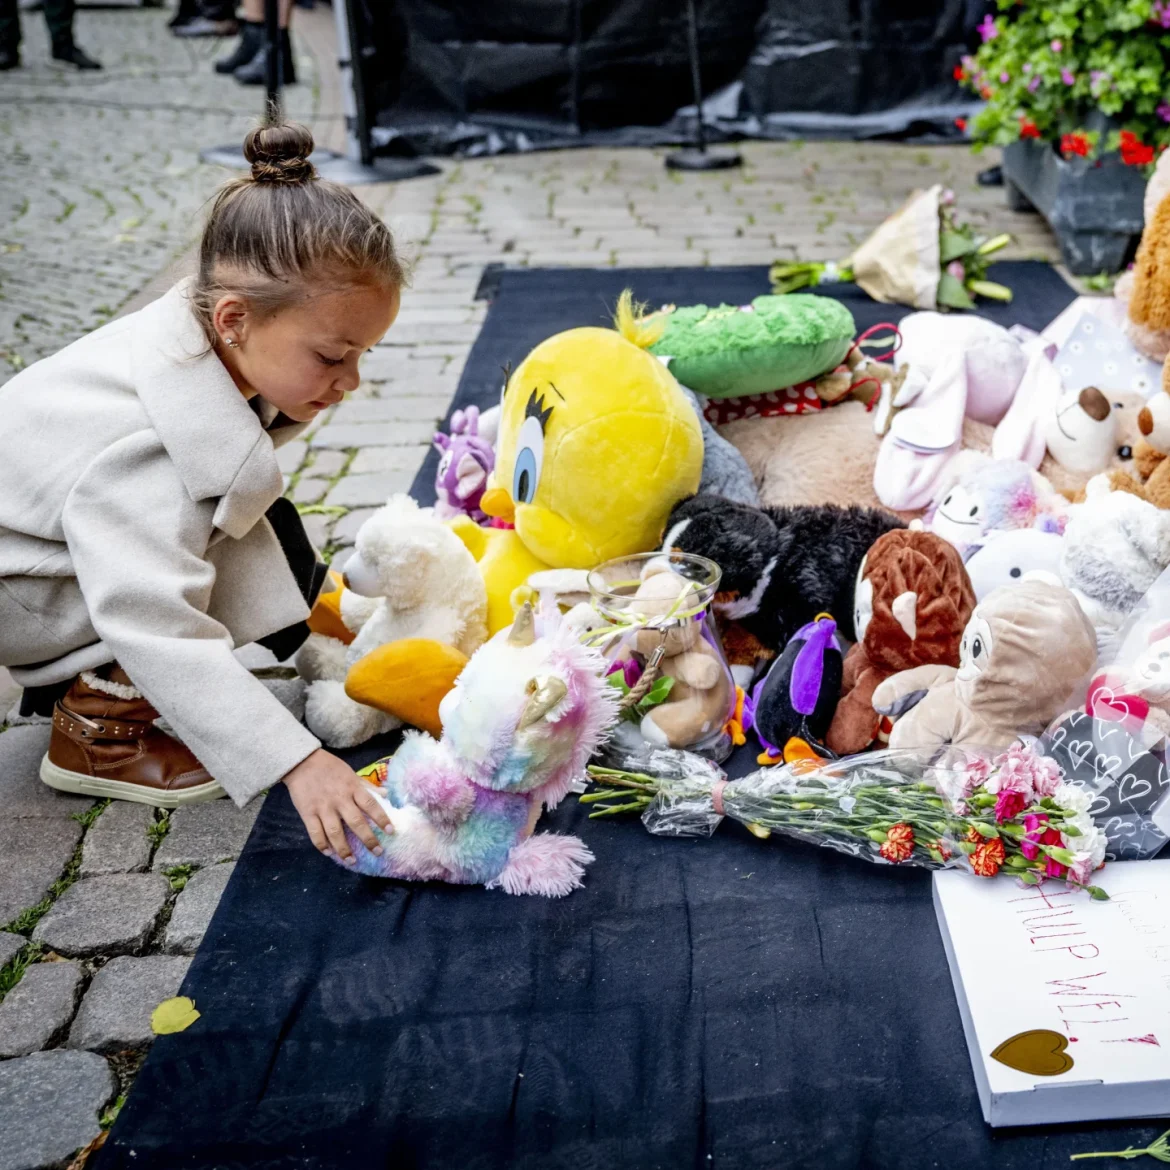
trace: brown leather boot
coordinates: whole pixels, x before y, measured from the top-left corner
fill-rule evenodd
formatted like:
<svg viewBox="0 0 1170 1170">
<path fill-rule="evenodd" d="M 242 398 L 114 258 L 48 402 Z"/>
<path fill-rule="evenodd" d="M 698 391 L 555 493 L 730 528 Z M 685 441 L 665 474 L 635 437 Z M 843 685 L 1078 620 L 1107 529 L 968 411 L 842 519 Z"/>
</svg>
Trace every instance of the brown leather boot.
<svg viewBox="0 0 1170 1170">
<path fill-rule="evenodd" d="M 184 745 L 154 725 L 159 713 L 146 701 L 119 666 L 81 674 L 55 708 L 49 749 L 41 764 L 40 777 L 51 788 L 71 793 L 126 800 L 168 808 L 218 798 L 225 793 Z"/>
</svg>

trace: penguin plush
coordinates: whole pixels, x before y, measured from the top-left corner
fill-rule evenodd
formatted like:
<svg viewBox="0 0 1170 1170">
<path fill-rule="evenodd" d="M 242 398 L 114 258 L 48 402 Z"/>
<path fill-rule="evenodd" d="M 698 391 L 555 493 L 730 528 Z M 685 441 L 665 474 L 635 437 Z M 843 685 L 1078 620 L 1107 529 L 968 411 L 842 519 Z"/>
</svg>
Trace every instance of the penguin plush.
<svg viewBox="0 0 1170 1170">
<path fill-rule="evenodd" d="M 833 755 L 821 744 L 834 714 L 841 691 L 843 674 L 843 657 L 838 639 L 836 622 L 827 614 L 821 614 L 796 632 L 764 678 L 757 684 L 744 707 L 768 758 L 761 757 L 761 763 L 788 758 L 790 740 L 800 740 L 824 757 Z"/>
</svg>

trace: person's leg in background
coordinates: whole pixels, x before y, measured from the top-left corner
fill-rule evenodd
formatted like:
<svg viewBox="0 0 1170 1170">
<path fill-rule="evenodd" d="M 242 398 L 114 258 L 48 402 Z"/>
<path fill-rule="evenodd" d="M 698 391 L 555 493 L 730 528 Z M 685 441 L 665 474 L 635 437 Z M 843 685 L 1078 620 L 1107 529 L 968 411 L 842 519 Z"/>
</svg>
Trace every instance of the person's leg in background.
<svg viewBox="0 0 1170 1170">
<path fill-rule="evenodd" d="M 75 45 L 73 27 L 75 12 L 75 0 L 43 0 L 43 10 L 51 41 L 51 54 L 54 59 L 72 64 L 81 70 L 97 70 L 102 68 L 101 64 Z"/>
<path fill-rule="evenodd" d="M 17 0 L 0 0 L 0 72 L 16 68 L 20 65 L 19 48 L 21 37 Z"/>
<path fill-rule="evenodd" d="M 173 34 L 184 38 L 213 36 L 222 37 L 235 35 L 240 28 L 235 16 L 236 0 L 180 0 L 178 13 L 171 24 Z"/>
<path fill-rule="evenodd" d="M 230 72 L 241 84 L 264 85 L 267 78 L 267 50 L 264 38 L 264 0 L 244 0 L 243 7 L 244 25 L 240 44 L 232 56 L 216 64 L 217 71 L 225 73 Z M 279 73 L 280 85 L 285 86 L 296 83 L 289 30 L 292 0 L 278 0 L 278 20 L 280 32 Z M 234 64 L 236 54 L 242 55 L 249 49 L 251 54 L 246 59 Z"/>
</svg>

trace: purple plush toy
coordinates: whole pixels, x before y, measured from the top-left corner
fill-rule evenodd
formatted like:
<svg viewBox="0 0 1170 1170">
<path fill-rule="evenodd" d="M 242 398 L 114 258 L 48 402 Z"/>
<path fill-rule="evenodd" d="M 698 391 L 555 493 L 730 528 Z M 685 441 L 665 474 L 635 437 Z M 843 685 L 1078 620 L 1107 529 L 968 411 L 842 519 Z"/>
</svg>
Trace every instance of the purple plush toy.
<svg viewBox="0 0 1170 1170">
<path fill-rule="evenodd" d="M 436 514 L 444 520 L 466 514 L 479 525 L 488 519 L 479 506 L 486 489 L 488 477 L 494 466 L 495 454 L 491 443 L 479 436 L 480 411 L 472 405 L 465 411 L 456 411 L 451 418 L 451 434 L 436 433 L 432 443 L 442 453 L 436 477 Z"/>
</svg>

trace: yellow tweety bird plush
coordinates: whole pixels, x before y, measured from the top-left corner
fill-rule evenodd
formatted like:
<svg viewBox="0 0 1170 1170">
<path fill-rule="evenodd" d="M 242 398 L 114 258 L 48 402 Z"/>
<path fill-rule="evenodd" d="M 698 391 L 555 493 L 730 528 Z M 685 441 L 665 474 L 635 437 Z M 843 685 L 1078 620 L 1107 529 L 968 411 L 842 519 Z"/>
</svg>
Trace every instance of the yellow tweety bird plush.
<svg viewBox="0 0 1170 1170">
<path fill-rule="evenodd" d="M 662 325 L 641 320 L 628 289 L 619 299 L 614 328 L 581 327 L 557 334 L 538 345 L 512 374 L 504 386 L 495 467 L 480 507 L 489 515 L 512 522 L 515 530 L 475 529 L 470 521 L 452 523 L 481 564 L 487 590 L 491 633 L 512 623 L 512 593 L 533 573 L 545 568 L 589 569 L 609 559 L 658 548 L 670 509 L 698 489 L 704 451 L 696 413 L 665 366 L 646 349 L 658 338 Z"/>
</svg>

